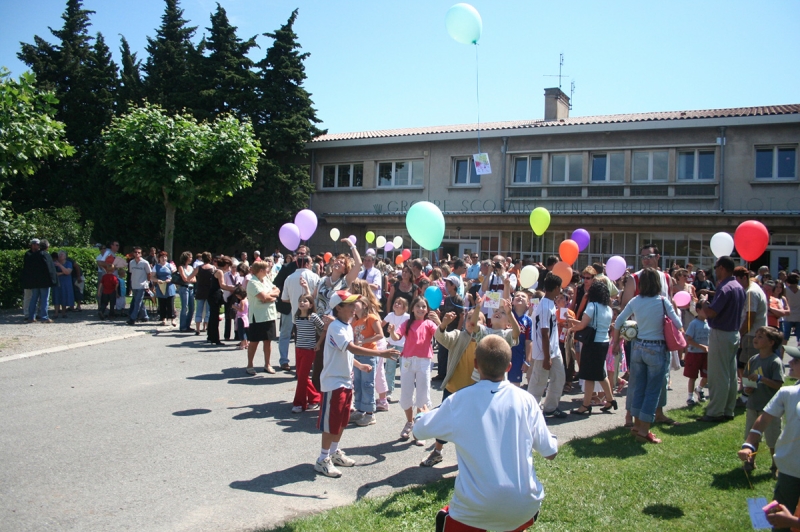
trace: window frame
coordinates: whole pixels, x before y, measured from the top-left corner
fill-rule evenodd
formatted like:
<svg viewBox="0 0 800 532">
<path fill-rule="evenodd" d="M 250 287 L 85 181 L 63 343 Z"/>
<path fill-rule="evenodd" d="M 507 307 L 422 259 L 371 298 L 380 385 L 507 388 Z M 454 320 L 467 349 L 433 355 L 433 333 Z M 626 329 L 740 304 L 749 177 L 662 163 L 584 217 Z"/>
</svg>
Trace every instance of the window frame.
<svg viewBox="0 0 800 532">
<path fill-rule="evenodd" d="M 639 150 L 633 149 L 631 152 L 631 183 L 668 183 L 670 166 L 669 161 L 669 149 L 661 149 Z M 667 157 L 666 156 L 667 165 L 665 178 L 657 180 L 653 178 L 654 174 L 654 153 L 665 153 Z M 645 152 L 648 156 L 647 180 L 636 179 L 636 167 L 635 160 L 637 154 L 644 154 Z"/>
<path fill-rule="evenodd" d="M 376 161 L 376 188 L 381 189 L 402 188 L 400 189 L 411 188 L 420 188 L 424 187 L 424 159 L 405 159 Z M 409 174 L 408 184 L 400 185 L 396 185 L 396 174 L 397 176 L 396 165 L 400 163 L 408 164 Z M 380 173 L 380 168 L 382 164 L 392 164 L 392 175 L 390 184 L 382 184 L 382 179 Z M 413 183 L 414 175 L 414 171 L 413 167 L 415 162 L 422 163 L 422 175 L 419 183 Z"/>
<path fill-rule="evenodd" d="M 678 149 L 676 155 L 676 182 L 715 182 L 717 179 L 716 148 L 696 148 L 694 149 Z M 710 179 L 706 178 L 701 179 L 699 176 L 700 170 L 700 153 L 710 153 L 713 159 L 713 174 Z M 682 155 L 688 154 L 693 154 L 693 169 L 691 177 L 681 177 L 680 174 L 682 166 L 680 163 Z"/>
<path fill-rule="evenodd" d="M 569 152 L 552 153 L 549 158 L 549 184 L 562 185 L 573 185 L 583 183 L 583 153 Z M 555 181 L 553 178 L 555 165 L 554 162 L 554 157 L 565 156 L 565 173 L 563 180 Z M 570 180 L 571 157 L 575 157 L 580 159 L 581 174 L 579 180 Z"/>
<path fill-rule="evenodd" d="M 525 186 L 526 185 L 542 185 L 544 176 L 542 170 L 544 166 L 544 159 L 543 155 L 530 155 L 524 156 L 514 156 L 513 162 L 514 164 L 513 168 L 514 168 L 511 178 L 511 185 Z M 524 181 L 515 181 L 516 173 L 516 168 L 517 160 L 526 159 L 526 172 Z M 539 172 L 539 181 L 531 181 L 531 164 L 532 160 L 538 160 L 540 165 Z"/>
<path fill-rule="evenodd" d="M 452 176 L 451 185 L 455 187 L 477 187 L 481 186 L 481 176 L 476 173 L 473 157 L 471 156 L 462 156 L 458 157 L 454 157 L 452 167 Z M 467 182 L 463 183 L 457 183 L 458 169 L 458 163 L 463 161 L 466 162 L 468 170 L 467 177 Z M 477 178 L 477 182 L 471 182 L 472 178 Z"/>
<path fill-rule="evenodd" d="M 595 152 L 591 153 L 589 183 L 625 183 L 625 151 L 609 151 L 607 152 Z M 601 156 L 606 158 L 604 179 L 600 180 L 596 180 L 594 177 L 594 159 Z M 622 172 L 618 179 L 611 179 L 611 164 L 612 156 L 621 156 L 622 160 Z"/>
<path fill-rule="evenodd" d="M 776 144 L 769 146 L 754 146 L 754 179 L 760 182 L 773 181 L 793 181 L 797 180 L 798 171 L 797 164 L 797 145 Z M 778 153 L 781 150 L 794 150 L 794 161 L 793 176 L 781 176 L 777 175 L 779 166 L 778 161 Z M 757 164 L 757 155 L 759 151 L 765 151 L 772 150 L 772 175 L 769 177 L 759 177 L 757 174 L 758 169 Z"/>
<path fill-rule="evenodd" d="M 354 162 L 350 163 L 327 163 L 321 165 L 321 190 L 341 190 L 358 189 L 363 188 L 363 162 Z M 348 166 L 349 164 L 350 169 L 349 186 L 339 186 L 339 167 Z M 325 186 L 325 167 L 333 167 L 335 171 L 333 176 L 334 182 L 334 186 Z M 354 185 L 355 175 L 355 166 L 361 166 L 361 185 Z"/>
</svg>

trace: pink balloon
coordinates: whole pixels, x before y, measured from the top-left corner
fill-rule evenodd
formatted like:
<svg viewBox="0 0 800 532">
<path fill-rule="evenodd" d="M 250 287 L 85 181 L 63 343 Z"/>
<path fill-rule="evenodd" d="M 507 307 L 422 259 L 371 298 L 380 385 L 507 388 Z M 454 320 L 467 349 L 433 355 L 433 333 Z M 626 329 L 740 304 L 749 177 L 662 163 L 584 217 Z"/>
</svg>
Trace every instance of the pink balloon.
<svg viewBox="0 0 800 532">
<path fill-rule="evenodd" d="M 296 250 L 299 246 L 301 239 L 299 227 L 292 223 L 286 223 L 279 229 L 279 238 L 282 244 L 288 249 L 292 251 Z"/>
<path fill-rule="evenodd" d="M 317 228 L 317 217 L 314 212 L 308 209 L 303 209 L 297 213 L 294 222 L 299 229 L 301 240 L 309 240 Z"/>
<path fill-rule="evenodd" d="M 356 236 L 354 235 L 350 235 L 348 238 L 352 244 L 356 244 L 357 240 Z"/>
<path fill-rule="evenodd" d="M 374 255 L 376 253 L 374 248 L 368 248 L 367 250 L 367 254 L 372 254 Z"/>
<path fill-rule="evenodd" d="M 691 296 L 688 292 L 684 291 L 680 291 L 673 296 L 673 300 L 678 307 L 684 307 L 689 305 L 691 301 Z"/>
<path fill-rule="evenodd" d="M 387 242 L 384 247 L 384 251 L 387 252 L 391 252 L 394 248 L 394 246 L 392 242 Z"/>
<path fill-rule="evenodd" d="M 606 275 L 613 281 L 615 281 L 624 275 L 627 266 L 626 262 L 624 258 L 620 256 L 611 256 L 606 263 Z"/>
<path fill-rule="evenodd" d="M 590 242 L 590 236 L 587 230 L 580 228 L 573 231 L 571 236 L 571 240 L 575 241 L 578 245 L 579 251 L 582 251 L 587 248 Z"/>
</svg>

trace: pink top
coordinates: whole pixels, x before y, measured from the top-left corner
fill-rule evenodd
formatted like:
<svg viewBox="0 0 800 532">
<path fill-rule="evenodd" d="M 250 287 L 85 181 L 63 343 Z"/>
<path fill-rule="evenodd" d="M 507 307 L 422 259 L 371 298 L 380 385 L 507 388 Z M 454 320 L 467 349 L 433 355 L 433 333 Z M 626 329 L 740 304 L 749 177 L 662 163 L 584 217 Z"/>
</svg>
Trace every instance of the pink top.
<svg viewBox="0 0 800 532">
<path fill-rule="evenodd" d="M 249 327 L 249 321 L 248 316 L 249 304 L 246 298 L 239 302 L 240 307 L 236 314 L 236 319 L 241 318 L 243 321 L 243 325 L 245 328 Z"/>
<path fill-rule="evenodd" d="M 402 334 L 406 339 L 404 347 L 401 356 L 406 357 L 432 358 L 432 342 L 437 325 L 431 321 L 426 319 L 424 320 L 415 320 L 408 331 L 409 320 L 402 325 L 398 334 Z"/>
</svg>

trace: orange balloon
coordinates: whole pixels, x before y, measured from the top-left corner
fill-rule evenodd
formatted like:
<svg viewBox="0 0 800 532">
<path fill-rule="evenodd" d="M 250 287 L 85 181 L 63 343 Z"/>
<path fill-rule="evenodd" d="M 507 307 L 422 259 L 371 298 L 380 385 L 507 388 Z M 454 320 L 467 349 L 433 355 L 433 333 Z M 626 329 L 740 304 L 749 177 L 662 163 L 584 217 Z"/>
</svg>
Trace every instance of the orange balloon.
<svg viewBox="0 0 800 532">
<path fill-rule="evenodd" d="M 552 273 L 562 279 L 562 288 L 566 288 L 570 284 L 572 277 L 573 271 L 569 264 L 563 261 L 559 261 L 553 266 Z"/>
<path fill-rule="evenodd" d="M 330 252 L 326 252 L 324 255 L 324 259 L 325 263 L 327 263 L 331 260 L 332 256 L 332 253 Z"/>
<path fill-rule="evenodd" d="M 411 256 L 411 250 L 407 249 L 404 249 L 401 254 L 404 260 L 408 260 Z"/>
<path fill-rule="evenodd" d="M 395 258 L 395 261 L 396 265 L 400 266 L 405 260 L 402 254 L 401 255 L 397 255 Z"/>
<path fill-rule="evenodd" d="M 559 247 L 559 254 L 562 260 L 563 261 L 570 265 L 574 264 L 578 257 L 579 251 L 579 246 L 574 240 L 568 239 L 562 242 Z"/>
</svg>

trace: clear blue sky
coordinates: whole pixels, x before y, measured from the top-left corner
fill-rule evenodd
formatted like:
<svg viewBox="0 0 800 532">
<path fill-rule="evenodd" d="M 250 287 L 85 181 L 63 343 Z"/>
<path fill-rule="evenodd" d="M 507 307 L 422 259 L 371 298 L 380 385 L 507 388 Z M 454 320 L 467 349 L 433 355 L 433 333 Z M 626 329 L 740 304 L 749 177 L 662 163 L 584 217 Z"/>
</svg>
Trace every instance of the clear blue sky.
<svg viewBox="0 0 800 532">
<path fill-rule="evenodd" d="M 576 84 L 572 116 L 800 103 L 800 0 L 659 1 L 587 1 L 476 0 L 471 2 L 482 15 L 484 27 L 479 49 L 481 122 L 541 118 L 543 114 L 543 88 L 557 85 L 557 79 L 543 76 L 557 73 L 559 53 L 565 54 L 566 93 L 573 78 Z M 304 50 L 312 55 L 306 62 L 307 84 L 324 125 L 331 133 L 340 132 L 476 122 L 477 113 L 475 47 L 456 43 L 446 32 L 443 17 L 455 0 L 350 1 L 219 0 L 242 38 L 275 30 L 287 20 L 294 7 L 300 10 L 295 27 Z M 34 34 L 54 43 L 48 27 L 60 28 L 66 0 L 0 0 L 0 63 L 17 75 L 26 67 L 16 59 L 20 41 L 32 43 Z M 91 32 L 102 32 L 119 62 L 119 33 L 124 35 L 143 60 L 146 37 L 154 35 L 164 8 L 163 0 L 86 0 L 84 7 L 95 11 Z M 186 18 L 198 28 L 197 41 L 204 32 L 216 3 L 210 0 L 182 0 Z M 255 58 L 259 59 L 271 42 L 260 36 Z"/>
</svg>

